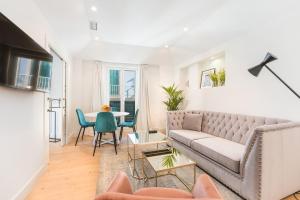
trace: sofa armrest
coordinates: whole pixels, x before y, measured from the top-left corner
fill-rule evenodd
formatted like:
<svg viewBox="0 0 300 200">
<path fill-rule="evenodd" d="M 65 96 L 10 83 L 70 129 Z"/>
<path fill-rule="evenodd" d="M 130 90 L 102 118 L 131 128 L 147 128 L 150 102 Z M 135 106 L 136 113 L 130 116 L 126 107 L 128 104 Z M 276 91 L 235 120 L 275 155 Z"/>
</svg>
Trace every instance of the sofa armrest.
<svg viewBox="0 0 300 200">
<path fill-rule="evenodd" d="M 252 186 L 253 191 L 257 191 L 257 199 L 280 199 L 300 189 L 300 181 L 299 183 L 300 175 L 299 171 L 300 165 L 300 156 L 296 156 L 300 151 L 300 147 L 299 143 L 300 139 L 300 123 L 288 122 L 284 123 L 270 125 L 266 125 L 256 128 L 247 142 L 244 156 L 241 162 L 241 175 L 245 180 L 249 186 L 246 189 L 250 191 Z"/>
<path fill-rule="evenodd" d="M 249 159 L 250 153 L 256 150 L 256 154 L 262 154 L 262 148 L 258 148 L 263 145 L 262 144 L 264 135 L 268 133 L 271 134 L 279 134 L 288 133 L 290 129 L 291 130 L 295 128 L 300 128 L 300 123 L 298 122 L 286 122 L 288 123 L 283 123 L 270 125 L 266 125 L 258 127 L 255 129 L 249 138 L 245 146 L 246 146 L 245 153 L 241 161 L 241 170 L 240 170 L 242 175 L 245 168 L 245 165 Z M 257 143 L 261 144 L 257 147 L 256 145 Z"/>
<path fill-rule="evenodd" d="M 169 130 L 175 130 L 182 129 L 183 119 L 186 111 L 180 110 L 176 111 L 168 111 L 167 114 L 167 121 L 166 125 L 167 125 L 166 129 L 166 133 L 168 136 Z"/>
</svg>

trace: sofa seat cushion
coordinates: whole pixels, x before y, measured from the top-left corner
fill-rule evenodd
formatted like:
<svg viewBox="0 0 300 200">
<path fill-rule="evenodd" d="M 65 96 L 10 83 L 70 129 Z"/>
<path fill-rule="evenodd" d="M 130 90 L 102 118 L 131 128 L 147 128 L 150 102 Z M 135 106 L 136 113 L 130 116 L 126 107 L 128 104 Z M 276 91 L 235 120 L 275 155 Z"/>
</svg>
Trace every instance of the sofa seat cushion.
<svg viewBox="0 0 300 200">
<path fill-rule="evenodd" d="M 214 136 L 206 133 L 190 130 L 185 130 L 181 129 L 183 130 L 170 130 L 169 133 L 169 137 L 182 143 L 190 147 L 193 140 L 195 140 L 203 138 L 216 137 Z"/>
<path fill-rule="evenodd" d="M 244 153 L 245 149 L 244 145 L 221 138 L 217 137 L 213 137 L 215 138 L 206 138 L 198 140 L 195 140 L 191 142 L 191 147 L 192 149 L 213 160 L 227 168 L 237 173 L 241 172 L 240 171 L 240 162 Z"/>
</svg>

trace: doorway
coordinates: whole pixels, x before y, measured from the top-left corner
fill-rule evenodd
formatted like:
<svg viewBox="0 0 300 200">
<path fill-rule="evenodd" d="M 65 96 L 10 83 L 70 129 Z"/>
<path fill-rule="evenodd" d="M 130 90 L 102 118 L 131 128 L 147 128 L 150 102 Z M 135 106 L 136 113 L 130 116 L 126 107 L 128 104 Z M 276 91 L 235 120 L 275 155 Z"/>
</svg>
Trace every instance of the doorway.
<svg viewBox="0 0 300 200">
<path fill-rule="evenodd" d="M 49 141 L 55 143 L 59 142 L 63 145 L 66 144 L 66 87 L 66 63 L 62 57 L 54 50 L 50 47 L 51 51 L 50 52 L 53 57 L 52 69 L 51 80 L 51 87 L 48 100 L 49 100 L 49 110 L 48 108 L 49 116 Z"/>
<path fill-rule="evenodd" d="M 130 114 L 120 119 L 123 121 L 132 121 L 134 117 L 136 108 L 137 106 L 136 96 L 137 76 L 137 69 L 128 67 L 129 68 L 119 68 L 115 67 L 117 68 L 110 68 L 108 74 L 109 72 L 109 104 L 112 109 L 112 111 L 116 111 L 127 112 Z"/>
</svg>

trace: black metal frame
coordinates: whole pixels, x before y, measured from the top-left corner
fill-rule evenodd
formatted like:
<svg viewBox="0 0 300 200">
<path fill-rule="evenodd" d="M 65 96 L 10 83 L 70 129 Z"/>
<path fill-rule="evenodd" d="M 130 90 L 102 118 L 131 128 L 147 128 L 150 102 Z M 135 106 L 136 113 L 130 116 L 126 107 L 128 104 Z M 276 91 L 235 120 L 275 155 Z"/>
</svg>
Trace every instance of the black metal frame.
<svg viewBox="0 0 300 200">
<path fill-rule="evenodd" d="M 76 146 L 78 142 L 78 140 L 80 136 L 82 130 L 83 128 L 82 139 L 83 141 L 84 132 L 85 134 L 85 129 L 89 127 L 81 126 L 76 140 L 75 145 Z M 92 126 L 93 130 L 93 134 L 95 135 L 95 128 L 96 127 Z"/>
<path fill-rule="evenodd" d="M 97 136 L 95 141 L 94 144 L 93 157 L 95 154 L 96 149 L 97 147 L 97 143 L 99 147 L 100 148 L 102 136 L 102 134 L 106 134 L 102 132 L 97 132 Z M 112 132 L 111 132 L 113 136 L 114 145 L 116 156 L 117 154 L 117 147 L 116 132 L 114 131 Z M 99 138 L 100 135 L 100 140 Z"/>
<path fill-rule="evenodd" d="M 57 112 L 52 110 L 48 110 L 49 113 L 54 113 L 54 122 L 55 120 L 54 127 L 54 138 L 51 138 L 49 133 L 49 142 L 53 142 L 54 143 L 59 142 L 62 140 L 60 138 L 56 138 L 56 116 Z"/>
<path fill-rule="evenodd" d="M 268 52 L 263 61 L 259 64 L 253 67 L 248 69 L 249 73 L 256 77 L 258 76 L 263 67 L 266 67 L 278 80 L 282 83 L 295 95 L 300 99 L 300 95 L 294 90 L 284 81 L 270 68 L 266 65 L 269 63 L 273 61 L 277 60 L 277 57 Z"/>
</svg>

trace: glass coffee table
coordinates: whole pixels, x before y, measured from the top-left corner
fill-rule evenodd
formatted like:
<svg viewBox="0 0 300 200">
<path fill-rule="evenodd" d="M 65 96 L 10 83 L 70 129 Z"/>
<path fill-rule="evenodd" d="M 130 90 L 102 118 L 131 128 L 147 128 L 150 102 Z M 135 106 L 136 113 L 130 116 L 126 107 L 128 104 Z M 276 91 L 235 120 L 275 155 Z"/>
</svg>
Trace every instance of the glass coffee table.
<svg viewBox="0 0 300 200">
<path fill-rule="evenodd" d="M 170 147 L 172 148 L 166 149 L 151 151 L 149 151 L 143 152 L 145 162 L 148 162 L 152 169 L 155 175 L 150 177 L 151 176 L 148 176 L 145 170 L 144 171 L 145 167 L 143 167 L 144 176 L 146 181 L 150 179 L 155 179 L 155 185 L 157 188 L 158 181 L 158 177 L 169 175 L 172 175 L 176 177 L 180 182 L 184 184 L 187 189 L 192 190 L 193 185 L 195 184 L 196 178 L 196 163 L 184 155 L 174 148 Z M 176 170 L 180 168 L 192 168 L 194 176 L 193 177 L 193 183 L 194 184 L 190 185 L 180 177 L 177 175 Z"/>
<path fill-rule="evenodd" d="M 137 171 L 137 161 L 140 160 L 142 161 L 142 165 L 143 165 L 143 154 L 139 150 L 138 152 L 138 148 L 145 150 L 145 148 L 149 148 L 148 146 L 154 146 L 155 150 L 159 149 L 160 145 L 163 145 L 167 143 L 167 137 L 166 135 L 159 132 L 151 133 L 150 133 L 146 131 L 141 131 L 137 132 L 128 134 L 127 141 L 128 162 L 130 170 L 132 177 L 133 177 L 140 180 L 144 180 L 145 176 Z M 140 166 L 140 168 L 143 168 L 143 166 Z M 164 147 L 165 148 L 166 144 Z M 153 151 L 153 147 L 152 148 Z"/>
</svg>

